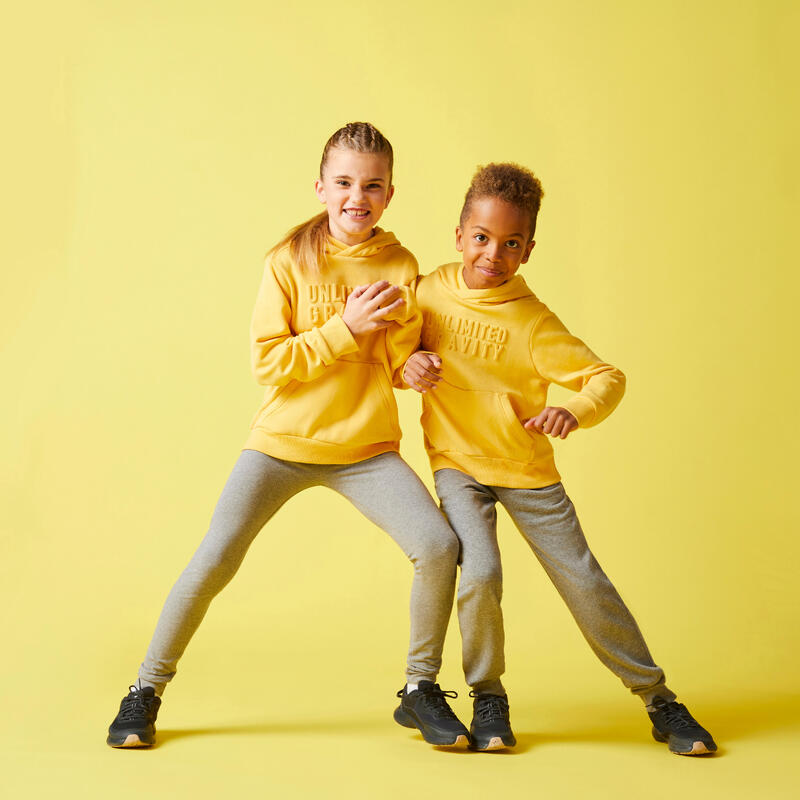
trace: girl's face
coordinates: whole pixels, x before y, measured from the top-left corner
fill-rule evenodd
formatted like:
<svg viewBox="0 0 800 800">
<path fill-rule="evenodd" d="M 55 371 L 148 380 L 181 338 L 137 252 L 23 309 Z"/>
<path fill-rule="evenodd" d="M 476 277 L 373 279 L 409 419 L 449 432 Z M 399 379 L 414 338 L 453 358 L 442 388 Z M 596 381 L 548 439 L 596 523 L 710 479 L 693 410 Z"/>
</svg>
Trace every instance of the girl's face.
<svg viewBox="0 0 800 800">
<path fill-rule="evenodd" d="M 330 233 L 336 239 L 348 245 L 354 245 L 365 241 L 373 235 L 373 229 L 393 196 L 394 188 L 391 184 L 388 159 L 385 155 L 378 153 L 362 153 L 342 148 L 331 148 L 324 166 L 322 178 L 314 183 L 318 199 L 327 207 Z"/>
</svg>

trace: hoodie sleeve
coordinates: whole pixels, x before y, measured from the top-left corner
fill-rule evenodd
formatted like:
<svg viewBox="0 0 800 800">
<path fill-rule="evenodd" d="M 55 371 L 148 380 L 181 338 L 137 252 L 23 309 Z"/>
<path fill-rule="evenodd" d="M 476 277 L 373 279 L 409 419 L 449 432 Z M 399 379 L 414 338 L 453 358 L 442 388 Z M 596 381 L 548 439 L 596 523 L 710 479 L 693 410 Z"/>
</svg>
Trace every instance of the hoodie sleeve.
<svg viewBox="0 0 800 800">
<path fill-rule="evenodd" d="M 584 342 L 571 334 L 555 314 L 547 309 L 537 321 L 532 330 L 530 343 L 532 360 L 535 369 L 545 379 L 576 392 L 574 396 L 562 404 L 578 421 L 580 427 L 591 427 L 606 418 L 620 402 L 625 390 L 625 376 L 619 369 L 603 361 L 590 350 Z"/>
<path fill-rule="evenodd" d="M 388 364 L 392 385 L 398 389 L 408 388 L 402 379 L 402 374 L 406 361 L 419 347 L 422 325 L 422 314 L 416 301 L 415 286 L 419 277 L 415 276 L 408 285 L 399 286 L 405 302 L 391 317 L 395 323 L 386 329 L 386 344 Z"/>
<path fill-rule="evenodd" d="M 358 350 L 358 344 L 340 315 L 336 314 L 319 327 L 294 335 L 291 329 L 291 288 L 277 269 L 271 256 L 266 263 L 251 322 L 251 360 L 253 372 L 258 383 L 265 385 L 284 385 L 293 380 L 308 382 L 317 378 L 340 357 Z"/>
</svg>

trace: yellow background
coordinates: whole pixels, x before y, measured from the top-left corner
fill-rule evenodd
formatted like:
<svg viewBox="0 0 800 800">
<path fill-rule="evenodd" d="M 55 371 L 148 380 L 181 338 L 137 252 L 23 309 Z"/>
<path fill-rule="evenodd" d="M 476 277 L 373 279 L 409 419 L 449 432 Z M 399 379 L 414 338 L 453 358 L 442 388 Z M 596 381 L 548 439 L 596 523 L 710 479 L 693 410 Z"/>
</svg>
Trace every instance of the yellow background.
<svg viewBox="0 0 800 800">
<path fill-rule="evenodd" d="M 796 789 L 798 632 L 797 380 L 798 6 L 797 2 L 419 2 L 95 2 L 33 3 L 4 16 L 2 171 L 2 527 L 2 781 L 10 797 L 547 797 L 791 797 Z M 423 273 L 455 257 L 453 234 L 461 199 L 476 164 L 513 159 L 534 168 L 546 188 L 535 253 L 523 274 L 573 331 L 629 375 L 628 396 L 608 422 L 556 446 L 558 463 L 594 550 L 635 614 L 670 683 L 722 745 L 713 760 L 676 759 L 652 741 L 642 708 L 593 657 L 543 573 L 504 515 L 501 519 L 508 653 L 507 684 L 520 745 L 510 756 L 439 753 L 390 719 L 403 674 L 410 569 L 396 546 L 333 493 L 315 489 L 292 500 L 258 538 L 237 578 L 216 601 L 167 693 L 159 724 L 161 746 L 145 753 L 111 751 L 104 732 L 141 659 L 165 595 L 201 536 L 262 394 L 249 375 L 247 328 L 264 252 L 287 228 L 319 210 L 312 188 L 323 142 L 337 126 L 360 118 L 376 123 L 395 145 L 397 194 L 382 223 L 418 255 Z M 406 458 L 429 480 L 417 422 L 417 397 L 400 396 Z M 469 722 L 456 625 L 451 626 L 441 682 L 462 692 L 454 707 Z"/>
</svg>

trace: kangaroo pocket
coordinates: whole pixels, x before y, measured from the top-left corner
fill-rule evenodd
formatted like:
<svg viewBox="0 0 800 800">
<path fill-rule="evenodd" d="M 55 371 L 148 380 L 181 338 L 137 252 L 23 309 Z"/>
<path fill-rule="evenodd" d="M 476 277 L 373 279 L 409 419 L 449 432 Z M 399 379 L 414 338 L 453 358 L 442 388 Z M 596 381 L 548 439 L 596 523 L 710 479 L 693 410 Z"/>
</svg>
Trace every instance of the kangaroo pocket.
<svg viewBox="0 0 800 800">
<path fill-rule="evenodd" d="M 340 360 L 331 365 L 319 378 L 309 382 L 292 381 L 270 401 L 267 397 L 253 425 L 269 433 L 296 436 L 350 446 L 358 446 L 398 440 L 400 436 L 396 405 L 388 379 L 381 364 Z"/>
<path fill-rule="evenodd" d="M 532 460 L 534 452 L 534 441 L 532 435 L 527 432 L 517 416 L 507 394 L 478 390 L 464 390 L 442 381 L 435 390 L 426 393 L 422 422 L 428 444 L 435 450 L 443 452 L 457 452 L 476 457 L 501 458 L 524 462 Z"/>
</svg>

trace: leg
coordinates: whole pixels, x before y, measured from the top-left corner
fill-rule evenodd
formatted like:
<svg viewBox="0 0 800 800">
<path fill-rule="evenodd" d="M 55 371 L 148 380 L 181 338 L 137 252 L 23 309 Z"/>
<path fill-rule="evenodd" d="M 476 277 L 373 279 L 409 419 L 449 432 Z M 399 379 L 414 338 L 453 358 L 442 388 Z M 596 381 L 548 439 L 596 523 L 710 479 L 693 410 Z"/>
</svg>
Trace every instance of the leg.
<svg viewBox="0 0 800 800">
<path fill-rule="evenodd" d="M 460 577 L 458 589 L 458 614 L 462 640 L 462 662 L 467 683 L 473 688 L 473 716 L 470 727 L 472 749 L 480 751 L 496 750 L 514 746 L 516 742 L 510 723 L 509 703 L 500 678 L 505 669 L 503 616 L 501 608 L 502 592 L 502 569 L 497 537 L 496 497 L 493 490 L 466 474 L 454 469 L 442 469 L 435 472 L 436 491 L 444 511 L 460 542 Z"/>
<path fill-rule="evenodd" d="M 571 502 L 560 483 L 540 489 L 513 489 L 493 487 L 498 497 L 527 541 L 569 608 L 581 631 L 599 659 L 633 692 L 649 704 L 657 694 L 669 702 L 676 697 L 665 685 L 663 671 L 653 661 L 636 622 L 589 549 Z"/>
<path fill-rule="evenodd" d="M 466 680 L 476 693 L 506 694 L 499 677 L 504 673 L 504 632 L 501 606 L 502 592 L 502 569 L 497 537 L 496 497 L 493 491 L 470 476 L 453 469 L 442 469 L 435 473 L 435 486 L 443 510 L 460 542 L 460 577 L 458 587 L 458 616 L 462 639 L 462 661 Z"/>
<path fill-rule="evenodd" d="M 255 536 L 274 513 L 293 495 L 310 484 L 302 465 L 284 462 L 253 450 L 245 450 L 241 454 L 224 488 L 213 515 L 208 532 L 167 598 L 139 674 L 141 686 L 152 686 L 159 695 L 175 674 L 177 663 L 202 620 L 213 598 L 234 576 Z"/>
<path fill-rule="evenodd" d="M 453 599 L 458 545 L 456 538 L 422 482 L 397 453 L 385 453 L 355 464 L 342 465 L 328 473 L 326 485 L 346 497 L 369 519 L 388 533 L 401 548 L 414 566 L 410 605 L 411 628 L 407 670 L 407 682 L 417 683 L 421 680 L 434 681 L 441 665 L 442 650 Z"/>
</svg>

